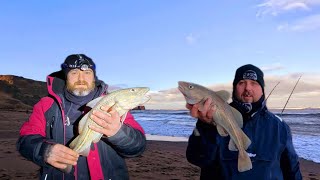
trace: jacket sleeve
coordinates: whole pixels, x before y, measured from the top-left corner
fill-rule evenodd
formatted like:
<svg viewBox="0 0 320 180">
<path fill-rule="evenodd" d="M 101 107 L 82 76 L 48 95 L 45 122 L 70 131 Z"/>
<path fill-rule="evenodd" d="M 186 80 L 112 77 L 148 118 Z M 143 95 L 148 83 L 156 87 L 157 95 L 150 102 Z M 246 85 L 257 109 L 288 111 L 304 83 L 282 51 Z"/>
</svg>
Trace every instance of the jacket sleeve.
<svg viewBox="0 0 320 180">
<path fill-rule="evenodd" d="M 218 149 L 216 135 L 217 137 L 217 131 L 215 127 L 215 126 L 207 124 L 199 120 L 198 119 L 196 126 L 196 127 L 193 132 L 190 136 L 189 138 L 188 145 L 186 153 L 187 160 L 191 163 L 202 168 L 204 168 L 210 166 L 210 167 L 214 166 L 218 156 Z"/>
<path fill-rule="evenodd" d="M 44 156 L 45 150 L 49 147 L 50 143 L 46 140 L 45 135 L 45 123 L 44 110 L 47 107 L 42 104 L 46 101 L 42 99 L 34 106 L 33 111 L 28 121 L 25 122 L 22 126 L 20 130 L 20 136 L 16 144 L 17 149 L 22 156 L 40 166 L 47 166 L 47 165 L 44 161 Z"/>
<path fill-rule="evenodd" d="M 144 151 L 146 146 L 146 139 L 143 128 L 135 121 L 133 116 L 129 113 L 128 112 L 126 119 L 125 119 L 123 124 L 119 131 L 113 136 L 106 138 L 102 138 L 106 141 L 109 142 L 116 151 L 121 155 L 125 157 L 133 157 L 141 155 Z"/>
<path fill-rule="evenodd" d="M 281 153 L 281 158 L 280 163 L 283 174 L 284 179 L 287 179 L 302 180 L 302 177 L 299 166 L 299 162 L 297 153 L 295 151 L 292 141 L 292 135 L 289 127 L 284 121 L 284 125 L 286 130 L 287 138 L 286 142 L 286 146 L 282 154 Z"/>
</svg>

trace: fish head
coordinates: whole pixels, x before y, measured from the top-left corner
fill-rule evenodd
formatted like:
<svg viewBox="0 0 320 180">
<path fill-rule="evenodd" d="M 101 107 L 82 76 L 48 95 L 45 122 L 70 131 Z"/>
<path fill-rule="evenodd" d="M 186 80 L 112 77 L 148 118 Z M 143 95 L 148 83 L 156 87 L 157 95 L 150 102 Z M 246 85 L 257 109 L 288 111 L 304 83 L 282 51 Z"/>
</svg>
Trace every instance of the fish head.
<svg viewBox="0 0 320 180">
<path fill-rule="evenodd" d="M 147 96 L 147 92 L 149 91 L 149 88 L 145 87 L 133 87 L 135 88 L 130 88 L 118 90 L 116 96 L 115 94 L 114 100 L 118 107 L 124 110 L 129 110 L 134 108 L 147 102 L 150 98 L 150 96 Z"/>
<path fill-rule="evenodd" d="M 185 98 L 187 103 L 192 105 L 204 100 L 208 95 L 208 90 L 207 88 L 197 84 L 189 82 L 179 81 L 178 83 L 178 87 L 179 91 L 183 94 Z"/>
</svg>

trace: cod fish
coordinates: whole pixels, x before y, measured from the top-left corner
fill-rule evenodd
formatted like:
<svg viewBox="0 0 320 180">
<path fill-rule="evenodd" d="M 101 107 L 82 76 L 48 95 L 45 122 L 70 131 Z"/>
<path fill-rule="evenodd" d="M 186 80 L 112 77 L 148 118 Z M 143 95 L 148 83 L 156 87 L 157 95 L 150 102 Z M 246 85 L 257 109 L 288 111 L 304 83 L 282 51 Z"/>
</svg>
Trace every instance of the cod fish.
<svg viewBox="0 0 320 180">
<path fill-rule="evenodd" d="M 230 94 L 225 90 L 215 92 L 207 88 L 197 84 L 188 82 L 179 81 L 178 83 L 179 87 L 178 88 L 185 98 L 187 103 L 192 105 L 201 102 L 198 110 L 202 110 L 205 100 L 210 97 L 212 100 L 211 106 L 215 107 L 215 112 L 213 116 L 213 121 L 212 123 L 216 125 L 217 130 L 219 134 L 224 137 L 230 135 L 230 139 L 228 149 L 232 151 L 239 151 L 238 158 L 238 171 L 243 172 L 252 169 L 252 164 L 250 159 L 248 155 L 245 150 L 248 148 L 251 143 L 251 141 L 247 136 L 241 129 L 243 125 L 243 119 L 241 113 L 227 103 L 227 101 L 230 97 Z"/>
<path fill-rule="evenodd" d="M 113 108 L 118 112 L 121 117 L 121 122 L 123 122 L 126 117 L 127 112 L 137 106 L 142 104 L 146 102 L 151 98 L 145 94 L 150 90 L 146 87 L 136 87 L 134 88 L 122 89 L 114 91 L 104 96 L 95 99 L 90 102 L 86 105 L 92 108 L 79 122 L 79 135 L 70 143 L 69 147 L 80 154 L 84 156 L 88 156 L 90 149 L 91 143 L 97 143 L 101 138 L 104 135 L 89 128 L 89 125 L 93 125 L 99 127 L 101 127 L 93 121 L 90 117 L 94 109 L 95 110 L 101 110 L 100 107 L 106 105 Z"/>
</svg>

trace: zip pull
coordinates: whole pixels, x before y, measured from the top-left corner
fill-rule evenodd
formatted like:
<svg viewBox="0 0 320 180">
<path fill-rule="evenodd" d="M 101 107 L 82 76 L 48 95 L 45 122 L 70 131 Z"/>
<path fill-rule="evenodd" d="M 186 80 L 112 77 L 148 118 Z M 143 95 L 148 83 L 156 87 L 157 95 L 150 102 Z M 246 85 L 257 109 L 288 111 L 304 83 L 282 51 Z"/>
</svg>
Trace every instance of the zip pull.
<svg viewBox="0 0 320 180">
<path fill-rule="evenodd" d="M 67 116 L 65 124 L 67 126 L 71 125 L 70 124 L 70 120 L 68 116 Z"/>
<path fill-rule="evenodd" d="M 72 102 L 70 106 L 70 107 L 66 115 L 66 117 L 67 117 L 64 125 L 69 126 L 70 124 L 70 120 L 68 116 L 71 109 L 73 105 Z"/>
</svg>

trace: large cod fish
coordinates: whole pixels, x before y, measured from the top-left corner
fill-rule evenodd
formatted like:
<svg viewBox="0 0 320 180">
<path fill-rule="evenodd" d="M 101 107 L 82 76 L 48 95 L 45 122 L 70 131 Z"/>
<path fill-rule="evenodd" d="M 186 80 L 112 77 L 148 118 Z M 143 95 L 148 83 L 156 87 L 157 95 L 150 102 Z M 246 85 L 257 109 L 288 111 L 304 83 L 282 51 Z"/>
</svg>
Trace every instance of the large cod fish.
<svg viewBox="0 0 320 180">
<path fill-rule="evenodd" d="M 80 134 L 71 142 L 69 146 L 75 151 L 84 156 L 88 156 L 90 149 L 91 143 L 97 143 L 101 138 L 104 135 L 89 128 L 89 125 L 93 125 L 99 127 L 101 127 L 93 121 L 90 117 L 94 109 L 95 110 L 101 110 L 100 107 L 106 105 L 113 108 L 118 112 L 121 117 L 121 122 L 123 122 L 126 117 L 127 112 L 137 106 L 146 102 L 151 98 L 145 94 L 149 91 L 149 88 L 143 87 L 137 87 L 135 88 L 121 89 L 112 92 L 106 95 L 95 99 L 90 102 L 86 105 L 92 108 L 80 121 L 78 130 Z"/>
<path fill-rule="evenodd" d="M 238 158 L 238 171 L 243 172 L 252 169 L 252 164 L 250 159 L 248 155 L 245 150 L 248 148 L 251 143 L 251 141 L 247 136 L 241 129 L 243 125 L 243 119 L 241 113 L 227 103 L 227 101 L 230 97 L 230 94 L 226 91 L 222 90 L 216 92 L 209 89 L 200 85 L 193 83 L 178 81 L 179 86 L 178 88 L 185 98 L 187 103 L 192 105 L 201 102 L 199 109 L 200 111 L 203 107 L 204 103 L 206 99 L 210 97 L 212 100 L 211 106 L 214 106 L 215 110 L 212 123 L 216 125 L 218 133 L 222 136 L 226 136 L 230 135 L 230 140 L 229 144 L 228 149 L 232 151 L 239 151 Z"/>
</svg>

